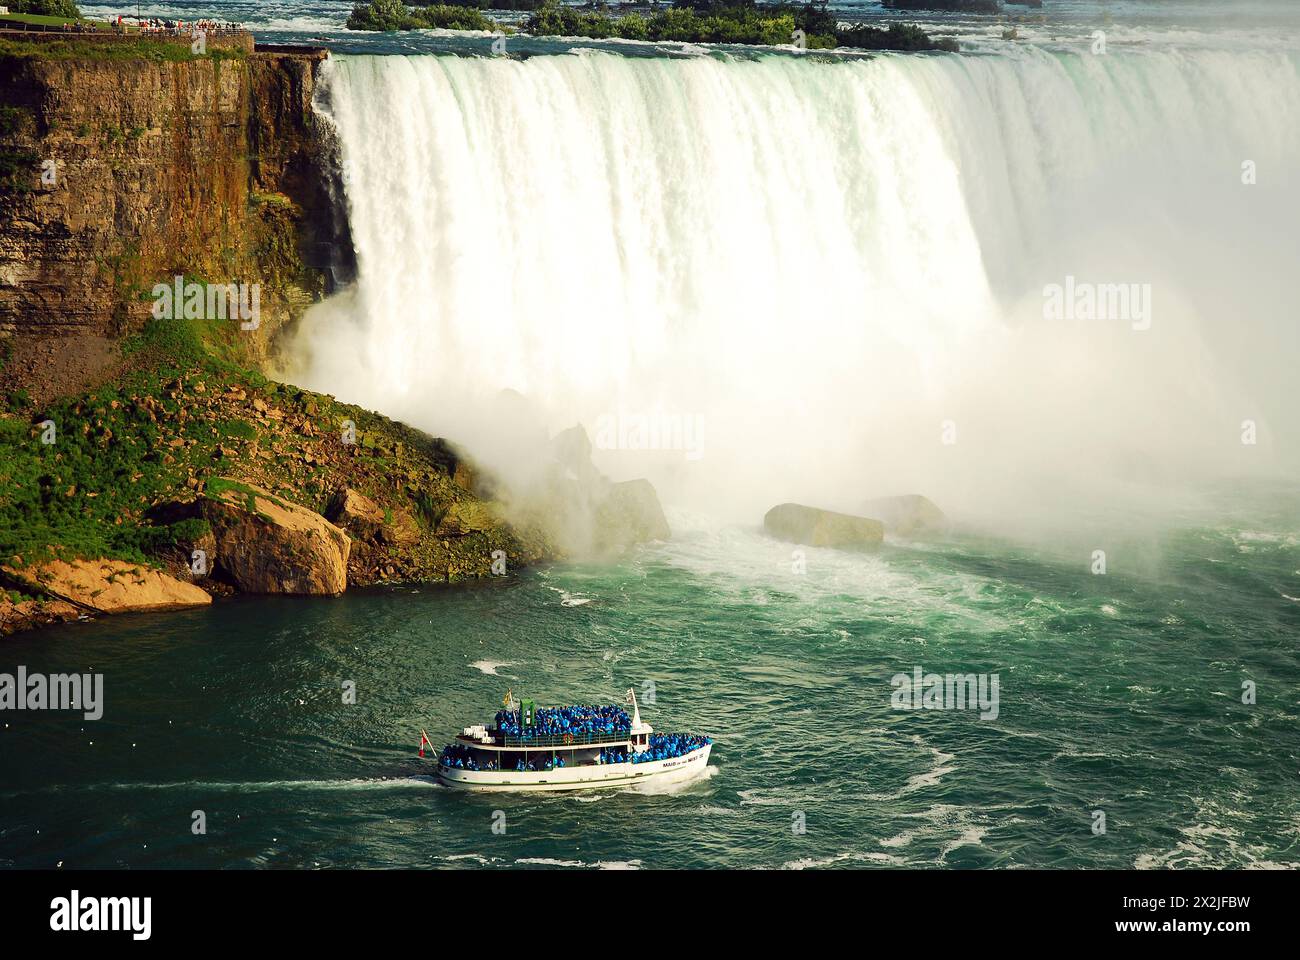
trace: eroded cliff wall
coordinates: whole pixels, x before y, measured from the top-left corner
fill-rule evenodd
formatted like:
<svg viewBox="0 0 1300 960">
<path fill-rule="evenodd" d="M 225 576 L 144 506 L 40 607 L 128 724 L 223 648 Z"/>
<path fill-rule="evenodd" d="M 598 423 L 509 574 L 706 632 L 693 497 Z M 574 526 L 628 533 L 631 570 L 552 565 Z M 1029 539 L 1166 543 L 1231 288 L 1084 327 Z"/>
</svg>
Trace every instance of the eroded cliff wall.
<svg viewBox="0 0 1300 960">
<path fill-rule="evenodd" d="M 41 54 L 38 44 L 0 46 L 0 339 L 9 338 L 8 354 L 35 341 L 92 367 L 99 361 L 78 355 L 74 342 L 99 342 L 104 365 L 112 364 L 112 342 L 143 324 L 153 304 L 152 286 L 179 276 L 211 283 L 258 283 L 261 291 L 261 324 L 249 339 L 251 357 L 264 356 L 278 328 L 330 288 L 334 274 L 346 270 L 351 248 L 331 197 L 330 135 L 311 108 L 322 53 L 254 51 L 250 40 L 198 56 L 133 57 L 125 49 L 86 44 L 59 55 Z M 32 370 L 37 381 L 47 382 L 50 371 Z M 8 379 L 23 375 L 8 364 Z"/>
</svg>

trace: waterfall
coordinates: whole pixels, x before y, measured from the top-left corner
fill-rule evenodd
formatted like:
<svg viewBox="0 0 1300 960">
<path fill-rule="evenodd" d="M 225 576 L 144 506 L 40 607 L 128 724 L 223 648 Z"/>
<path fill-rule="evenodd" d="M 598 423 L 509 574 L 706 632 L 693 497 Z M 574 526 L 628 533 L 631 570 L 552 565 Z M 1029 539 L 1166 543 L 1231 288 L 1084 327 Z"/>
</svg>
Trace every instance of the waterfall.
<svg viewBox="0 0 1300 960">
<path fill-rule="evenodd" d="M 746 59 L 629 57 L 607 52 L 513 58 L 346 56 L 327 65 L 323 79 L 339 137 L 358 277 L 351 289 L 310 310 L 289 352 L 294 379 L 456 440 L 508 468 L 519 408 L 498 402 L 503 389 L 521 393 L 546 430 L 677 418 L 702 425 L 697 456 L 597 442 L 599 462 L 614 477 L 652 474 L 665 494 L 749 518 L 782 498 L 850 508 L 869 495 L 917 489 L 954 506 L 1018 508 L 1050 488 L 1072 497 L 1294 465 L 1292 368 L 1300 350 L 1290 293 L 1279 280 L 1294 267 L 1300 151 L 1300 88 L 1296 56 L 1284 50 L 1130 49 L 1101 56 L 1028 47 L 994 55 L 885 56 L 837 63 L 771 53 Z M 1057 320 L 1045 316 L 1045 288 L 1070 282 L 1143 286 L 1150 291 L 1149 329 L 1121 318 Z M 1244 422 L 1256 424 L 1258 443 L 1242 443 Z"/>
</svg>

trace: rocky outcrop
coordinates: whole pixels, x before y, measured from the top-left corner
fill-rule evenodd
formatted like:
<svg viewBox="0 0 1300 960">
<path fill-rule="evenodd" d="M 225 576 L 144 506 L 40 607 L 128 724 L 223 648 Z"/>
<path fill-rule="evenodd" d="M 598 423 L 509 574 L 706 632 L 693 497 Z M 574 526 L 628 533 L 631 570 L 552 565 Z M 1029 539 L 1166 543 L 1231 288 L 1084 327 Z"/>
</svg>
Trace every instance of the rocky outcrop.
<svg viewBox="0 0 1300 960">
<path fill-rule="evenodd" d="M 319 514 L 275 496 L 264 489 L 228 478 L 215 478 L 207 484 L 201 504 L 202 515 L 211 526 L 216 542 L 217 561 L 214 570 L 231 579 L 244 593 L 338 595 L 346 589 L 350 541 L 346 533 Z"/>
<path fill-rule="evenodd" d="M 158 610 L 203 605 L 211 602 L 211 595 L 198 587 L 142 565 L 116 560 L 54 560 L 22 569 L 6 567 L 3 572 L 28 592 L 44 594 L 86 611 L 107 614 Z"/>
<path fill-rule="evenodd" d="M 596 543 L 598 549 L 609 549 L 642 542 L 671 539 L 671 532 L 655 490 L 648 480 L 638 479 L 608 485 L 604 499 L 598 503 L 596 510 Z"/>
<path fill-rule="evenodd" d="M 391 578 L 399 573 L 393 561 L 410 556 L 422 537 L 421 529 L 407 509 L 396 507 L 384 507 L 352 488 L 342 487 L 335 492 L 324 515 L 352 538 L 347 570 L 349 582 L 362 583 Z M 407 569 L 406 564 L 402 564 L 403 574 Z"/>
<path fill-rule="evenodd" d="M 454 503 L 449 507 L 439 523 L 436 532 L 438 536 L 449 537 L 459 537 L 474 533 L 487 533 L 500 529 L 504 523 L 490 503 L 474 500 L 466 500 Z"/>
<path fill-rule="evenodd" d="M 932 501 L 922 495 L 913 494 L 872 499 L 863 504 L 862 511 L 865 515 L 880 520 L 889 534 L 907 537 L 944 532 L 948 526 L 948 518 Z"/>
<path fill-rule="evenodd" d="M 545 531 L 568 556 L 606 555 L 619 552 L 640 543 L 671 538 L 671 532 L 653 485 L 646 479 L 617 482 L 610 481 L 594 465 L 591 458 L 592 445 L 584 427 L 576 425 L 552 437 L 547 447 L 550 459 L 539 486 L 525 495 L 522 512 Z"/>
<path fill-rule="evenodd" d="M 47 601 L 30 599 L 14 601 L 6 594 L 0 592 L 0 636 L 8 636 L 14 633 L 78 619 L 81 614 L 80 610 L 72 604 L 62 601 Z"/>
<path fill-rule="evenodd" d="M 414 520 L 407 511 L 382 508 L 372 500 L 352 488 L 342 487 L 335 493 L 325 515 L 334 524 L 348 533 L 354 540 L 373 545 L 409 546 L 419 538 L 419 530 Z"/>
<path fill-rule="evenodd" d="M 337 399 L 266 380 L 274 332 L 353 270 L 330 125 L 319 122 L 312 108 L 318 66 L 326 53 L 299 48 L 253 49 L 247 35 L 217 55 L 195 56 L 133 37 L 113 50 L 99 50 L 100 37 L 58 40 L 59 55 L 45 55 L 38 39 L 7 38 L 0 46 L 0 422 L 5 470 L 19 494 L 0 498 L 0 558 L 74 542 L 88 557 L 147 557 L 177 581 L 192 581 L 217 597 L 237 591 L 338 594 L 350 583 L 455 581 L 504 574 L 561 555 L 539 524 L 524 529 L 504 519 L 496 476 L 464 458 L 449 442 Z M 253 331 L 201 319 L 157 322 L 150 316 L 153 286 L 176 277 L 261 285 L 261 324 Z M 33 623 L 60 610 L 20 588 L 5 599 L 9 622 Z M 50 457 L 33 424 L 58 423 L 59 453 Z M 207 570 L 190 569 L 197 551 Z"/>
<path fill-rule="evenodd" d="M 883 524 L 877 520 L 840 513 L 792 503 L 777 505 L 764 516 L 764 529 L 770 535 L 782 540 L 811 546 L 847 549 L 863 549 L 879 545 L 883 539 Z"/>
</svg>

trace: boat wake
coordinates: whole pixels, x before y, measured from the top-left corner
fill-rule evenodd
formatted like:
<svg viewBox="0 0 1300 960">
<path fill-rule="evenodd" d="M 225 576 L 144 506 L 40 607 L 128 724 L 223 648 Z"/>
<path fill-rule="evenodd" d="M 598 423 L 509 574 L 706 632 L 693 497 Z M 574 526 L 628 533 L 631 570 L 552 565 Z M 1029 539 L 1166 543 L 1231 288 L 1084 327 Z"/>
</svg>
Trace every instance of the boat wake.
<svg viewBox="0 0 1300 960">
<path fill-rule="evenodd" d="M 865 799 L 877 802 L 893 801 L 922 789 L 939 785 L 944 776 L 956 769 L 951 763 L 956 757 L 952 754 L 946 753 L 923 742 L 919 736 L 913 736 L 912 740 L 915 744 L 930 751 L 933 762 L 929 770 L 910 776 L 900 789 L 893 793 L 875 793 L 866 795 Z"/>
<path fill-rule="evenodd" d="M 337 791 L 385 791 L 419 789 L 446 789 L 436 778 L 428 776 L 410 776 L 389 778 L 361 778 L 330 780 L 295 780 L 248 782 L 204 781 L 183 781 L 159 783 L 101 783 L 70 785 L 54 785 L 26 791 L 15 791 L 0 795 L 5 800 L 36 794 L 88 791 L 156 791 L 259 792 L 299 791 L 310 792 Z"/>
</svg>

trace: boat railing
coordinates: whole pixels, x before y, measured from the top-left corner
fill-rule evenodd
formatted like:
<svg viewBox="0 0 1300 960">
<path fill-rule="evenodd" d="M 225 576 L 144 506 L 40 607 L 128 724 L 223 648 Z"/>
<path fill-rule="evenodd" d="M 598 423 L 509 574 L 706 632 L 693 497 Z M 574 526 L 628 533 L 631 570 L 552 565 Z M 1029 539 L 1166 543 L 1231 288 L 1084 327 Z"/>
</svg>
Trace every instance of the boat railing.
<svg viewBox="0 0 1300 960">
<path fill-rule="evenodd" d="M 504 747 L 547 747 L 570 748 L 580 746 L 626 742 L 632 737 L 629 730 L 619 732 L 588 732 L 525 737 L 506 734 L 502 738 Z"/>
</svg>

